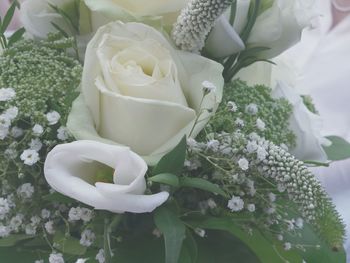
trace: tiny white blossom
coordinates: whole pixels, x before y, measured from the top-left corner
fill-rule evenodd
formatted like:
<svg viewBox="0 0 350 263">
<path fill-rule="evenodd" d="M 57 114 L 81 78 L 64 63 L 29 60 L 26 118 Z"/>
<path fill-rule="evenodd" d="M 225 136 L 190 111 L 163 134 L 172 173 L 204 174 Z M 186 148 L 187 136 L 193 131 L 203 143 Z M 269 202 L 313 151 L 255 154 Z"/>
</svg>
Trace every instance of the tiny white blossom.
<svg viewBox="0 0 350 263">
<path fill-rule="evenodd" d="M 69 133 L 67 128 L 62 126 L 63 127 L 60 127 L 57 131 L 57 138 L 60 140 L 64 141 L 68 139 L 69 137 Z"/>
<path fill-rule="evenodd" d="M 217 140 L 209 140 L 211 141 L 207 142 L 207 148 L 212 150 L 214 151 L 218 151 L 220 144 L 221 143 Z"/>
<path fill-rule="evenodd" d="M 0 116 L 0 127 L 7 128 L 9 128 L 11 125 L 11 120 L 7 115 L 3 114 L 1 115 Z"/>
<path fill-rule="evenodd" d="M 194 230 L 197 235 L 203 238 L 204 236 L 205 238 L 206 231 L 205 230 L 200 228 L 197 228 Z"/>
<path fill-rule="evenodd" d="M 4 198 L 0 198 L 0 219 L 3 220 L 7 214 L 8 214 L 10 210 L 10 206 L 8 200 Z"/>
<path fill-rule="evenodd" d="M 256 104 L 252 103 L 248 105 L 247 105 L 245 109 L 245 112 L 248 114 L 252 115 L 256 115 L 258 112 L 258 106 Z"/>
<path fill-rule="evenodd" d="M 34 135 L 39 136 L 44 132 L 44 128 L 40 125 L 39 124 L 35 124 L 32 130 L 34 134 Z"/>
<path fill-rule="evenodd" d="M 79 207 L 75 207 L 77 208 L 72 207 L 69 211 L 68 216 L 68 220 L 71 221 L 77 221 L 81 219 L 82 209 Z"/>
<path fill-rule="evenodd" d="M 276 200 L 276 195 L 273 193 L 269 193 L 268 195 L 269 199 L 271 202 L 275 202 Z"/>
<path fill-rule="evenodd" d="M 63 255 L 60 253 L 51 253 L 49 257 L 49 263 L 64 263 Z"/>
<path fill-rule="evenodd" d="M 28 235 L 35 235 L 36 233 L 36 226 L 35 226 L 32 224 L 27 224 L 25 227 L 25 233 Z"/>
<path fill-rule="evenodd" d="M 229 101 L 227 104 L 229 111 L 234 112 L 236 112 L 238 109 L 237 105 L 233 101 Z"/>
<path fill-rule="evenodd" d="M 216 86 L 212 83 L 208 81 L 203 81 L 202 84 L 204 93 L 209 94 L 207 93 L 214 92 L 215 92 L 216 88 Z"/>
<path fill-rule="evenodd" d="M 295 222 L 295 225 L 300 229 L 302 229 L 304 224 L 304 222 L 302 218 L 297 218 Z"/>
<path fill-rule="evenodd" d="M 37 260 L 33 263 L 44 263 L 44 260 Z"/>
<path fill-rule="evenodd" d="M 82 246 L 89 247 L 93 244 L 96 238 L 95 234 L 89 229 L 87 229 L 83 231 L 81 235 L 80 243 Z"/>
<path fill-rule="evenodd" d="M 291 249 L 292 247 L 291 243 L 287 242 L 285 243 L 284 244 L 284 249 L 287 251 Z"/>
<path fill-rule="evenodd" d="M 244 201 L 239 197 L 233 196 L 228 202 L 228 207 L 231 211 L 236 212 L 241 211 L 244 207 Z"/>
<path fill-rule="evenodd" d="M 31 198 L 34 192 L 34 188 L 30 183 L 26 183 L 24 184 L 19 187 L 18 186 L 17 192 L 18 196 L 24 199 L 28 199 Z"/>
<path fill-rule="evenodd" d="M 239 118 L 238 117 L 235 121 L 235 124 L 240 127 L 244 127 L 244 125 L 245 125 L 243 120 Z"/>
<path fill-rule="evenodd" d="M 102 249 L 101 248 L 95 258 L 99 263 L 105 263 L 105 261 L 104 250 Z"/>
<path fill-rule="evenodd" d="M 255 212 L 256 208 L 254 204 L 248 204 L 247 206 L 247 210 L 250 212 Z"/>
<path fill-rule="evenodd" d="M 22 226 L 24 216 L 21 214 L 17 214 L 15 217 L 11 218 L 10 223 L 10 227 L 12 231 L 18 232 L 20 227 L 21 227 L 21 224 Z"/>
<path fill-rule="evenodd" d="M 216 202 L 212 199 L 211 198 L 207 200 L 208 206 L 210 209 L 213 209 L 217 207 L 217 206 Z"/>
<path fill-rule="evenodd" d="M 245 158 L 241 158 L 238 162 L 238 164 L 241 170 L 245 171 L 249 169 L 249 163 L 247 159 Z"/>
<path fill-rule="evenodd" d="M 0 140 L 4 140 L 8 135 L 9 134 L 9 130 L 8 127 L 3 127 L 5 126 L 0 125 Z"/>
<path fill-rule="evenodd" d="M 152 235 L 153 235 L 158 238 L 159 238 L 163 235 L 162 234 L 158 228 L 156 228 L 152 231 Z"/>
<path fill-rule="evenodd" d="M 0 238 L 7 237 L 10 235 L 10 228 L 7 226 L 3 226 L 5 225 L 0 224 Z"/>
<path fill-rule="evenodd" d="M 52 111 L 46 114 L 46 116 L 47 120 L 49 124 L 49 125 L 53 125 L 57 124 L 61 117 L 59 113 L 55 111 Z"/>
<path fill-rule="evenodd" d="M 50 221 L 46 222 L 44 226 L 46 231 L 50 234 L 54 234 L 55 232 L 54 226 L 54 222 L 53 221 Z"/>
<path fill-rule="evenodd" d="M 277 238 L 280 242 L 281 241 L 284 239 L 283 235 L 279 234 L 278 236 L 277 234 Z"/>
<path fill-rule="evenodd" d="M 78 258 L 80 259 L 77 259 L 76 263 L 84 263 L 89 259 L 86 259 L 88 258 L 84 259 Z"/>
<path fill-rule="evenodd" d="M 43 219 L 47 219 L 50 218 L 51 212 L 50 211 L 46 209 L 42 209 L 41 212 L 41 216 Z"/>
<path fill-rule="evenodd" d="M 41 218 L 38 216 L 32 216 L 31 219 L 31 221 L 33 225 L 37 225 L 41 222 Z"/>
<path fill-rule="evenodd" d="M 258 145 L 257 145 L 256 141 L 250 141 L 247 143 L 246 150 L 249 152 L 247 153 L 252 153 L 256 151 L 258 149 Z"/>
<path fill-rule="evenodd" d="M 28 150 L 24 150 L 20 157 L 20 158 L 26 165 L 31 166 L 38 162 L 40 159 L 39 155 L 37 151 L 30 149 L 26 149 Z"/>
<path fill-rule="evenodd" d="M 268 154 L 268 152 L 264 149 L 266 148 L 262 147 L 259 146 L 257 150 L 257 157 L 259 161 L 261 161 L 265 160 Z"/>
<path fill-rule="evenodd" d="M 93 211 L 91 209 L 85 208 L 81 208 L 80 213 L 80 217 L 82 221 L 83 219 L 84 223 L 90 222 L 93 216 Z"/>
<path fill-rule="evenodd" d="M 4 115 L 8 117 L 11 121 L 15 119 L 18 115 L 18 108 L 14 106 L 15 107 L 11 107 L 4 112 Z"/>
<path fill-rule="evenodd" d="M 12 137 L 17 138 L 21 137 L 24 133 L 23 129 L 20 128 L 16 126 L 11 129 L 11 133 Z"/>
<path fill-rule="evenodd" d="M 259 117 L 256 122 L 256 125 L 259 130 L 264 131 L 266 129 L 266 125 Z"/>
<path fill-rule="evenodd" d="M 14 89 L 10 88 L 1 88 L 0 91 L 0 101 L 4 102 L 5 101 L 9 101 L 13 99 L 16 95 L 16 93 Z"/>
<path fill-rule="evenodd" d="M 37 138 L 36 139 L 32 139 L 29 145 L 31 150 L 33 150 L 39 152 L 41 149 L 43 145 L 41 141 Z"/>
</svg>

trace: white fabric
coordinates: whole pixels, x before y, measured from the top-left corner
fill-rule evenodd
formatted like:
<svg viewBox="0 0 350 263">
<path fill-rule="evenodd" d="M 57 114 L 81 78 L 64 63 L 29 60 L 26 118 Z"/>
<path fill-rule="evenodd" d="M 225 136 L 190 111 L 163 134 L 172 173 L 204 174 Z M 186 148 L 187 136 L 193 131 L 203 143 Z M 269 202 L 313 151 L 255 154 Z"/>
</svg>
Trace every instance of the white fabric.
<svg viewBox="0 0 350 263">
<path fill-rule="evenodd" d="M 295 83 L 299 92 L 311 95 L 318 110 L 324 121 L 323 135 L 338 135 L 350 141 L 350 33 L 350 16 L 347 17 L 331 30 L 331 15 L 330 0 L 319 1 L 318 11 L 322 12 L 319 23 L 315 29 L 305 32 L 301 43 L 291 50 L 282 55 L 283 62 L 287 61 L 297 68 L 299 73 Z M 347 226 L 347 234 L 348 240 L 344 243 L 348 256 L 347 262 L 350 263 L 350 208 L 349 204 L 350 198 L 350 160 L 335 162 L 328 168 L 316 168 L 312 169 L 316 174 L 334 201 L 338 210 L 343 218 Z"/>
</svg>

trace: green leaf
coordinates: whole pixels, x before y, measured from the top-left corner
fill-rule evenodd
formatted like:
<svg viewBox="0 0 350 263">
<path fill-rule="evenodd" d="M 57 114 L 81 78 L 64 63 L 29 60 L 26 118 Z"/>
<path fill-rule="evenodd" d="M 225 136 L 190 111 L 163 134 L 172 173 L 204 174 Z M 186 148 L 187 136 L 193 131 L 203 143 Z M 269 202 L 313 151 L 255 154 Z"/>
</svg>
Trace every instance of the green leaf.
<svg viewBox="0 0 350 263">
<path fill-rule="evenodd" d="M 302 258 L 296 252 L 292 251 L 284 251 L 282 247 L 277 245 L 271 240 L 266 238 L 266 236 L 261 234 L 258 230 L 254 229 L 251 234 L 247 234 L 249 233 L 240 228 L 232 218 L 225 217 L 223 218 L 209 218 L 201 222 L 197 222 L 197 224 L 192 222 L 191 223 L 194 227 L 198 227 L 203 229 L 218 230 L 226 231 L 233 235 L 240 240 L 253 251 L 262 263 L 284 263 L 288 261 L 291 262 L 302 262 Z"/>
<path fill-rule="evenodd" d="M 10 248 L 0 248 L 0 258 L 1 262 L 8 263 L 31 263 L 35 262 L 35 260 L 41 259 L 48 258 L 50 252 L 46 253 L 34 251 L 21 249 L 21 248 L 12 247 Z"/>
<path fill-rule="evenodd" d="M 216 194 L 218 194 L 226 198 L 230 198 L 229 197 L 219 186 L 208 181 L 204 179 L 200 178 L 198 178 L 184 177 L 180 179 L 180 185 L 183 187 L 190 187 L 199 189 L 210 192 Z"/>
<path fill-rule="evenodd" d="M 154 220 L 157 227 L 163 234 L 165 243 L 165 251 L 166 257 L 165 263 L 178 263 L 183 242 L 185 238 L 185 234 L 186 228 L 182 221 L 178 218 L 176 214 L 166 207 L 162 207 L 157 209 L 154 215 Z"/>
<path fill-rule="evenodd" d="M 79 241 L 79 240 L 71 236 L 65 236 L 65 234 L 60 231 L 56 231 L 54 238 L 54 242 L 58 244 L 56 248 L 66 254 L 81 256 L 85 254 L 87 249 L 87 248 L 82 246 Z"/>
<path fill-rule="evenodd" d="M 326 138 L 329 139 L 332 143 L 332 145 L 328 147 L 324 147 L 324 149 L 327 155 L 329 160 L 334 161 L 342 160 L 350 158 L 350 143 L 348 142 L 344 139 L 340 137 L 336 136 L 330 136 Z"/>
<path fill-rule="evenodd" d="M 3 34 L 5 33 L 9 25 L 10 24 L 15 12 L 16 8 L 16 1 L 13 1 L 13 2 L 10 7 L 5 16 L 0 27 L 0 33 Z"/>
<path fill-rule="evenodd" d="M 183 138 L 177 146 L 170 152 L 163 157 L 156 166 L 153 171 L 154 176 L 155 175 L 165 173 L 171 173 L 176 175 L 180 175 L 182 171 L 184 165 L 186 154 L 186 150 L 187 146 L 186 137 L 183 137 Z"/>
<path fill-rule="evenodd" d="M 159 174 L 149 178 L 147 179 L 152 182 L 164 184 L 169 185 L 176 187 L 178 187 L 180 186 L 180 182 L 178 177 L 176 175 L 169 173 L 161 173 L 163 174 Z"/>
<path fill-rule="evenodd" d="M 19 29 L 10 36 L 12 37 L 9 37 L 8 42 L 8 46 L 10 47 L 16 42 L 20 40 L 25 32 L 25 30 L 23 27 Z"/>
<path fill-rule="evenodd" d="M 10 247 L 15 245 L 19 242 L 35 238 L 35 236 L 31 236 L 18 234 L 13 234 L 15 235 L 9 235 L 11 236 L 5 237 L 0 239 L 0 247 Z"/>
<path fill-rule="evenodd" d="M 195 263 L 197 262 L 198 254 L 198 250 L 197 243 L 189 229 L 186 232 L 186 238 L 184 241 L 180 256 L 179 262 L 184 263 Z"/>
</svg>

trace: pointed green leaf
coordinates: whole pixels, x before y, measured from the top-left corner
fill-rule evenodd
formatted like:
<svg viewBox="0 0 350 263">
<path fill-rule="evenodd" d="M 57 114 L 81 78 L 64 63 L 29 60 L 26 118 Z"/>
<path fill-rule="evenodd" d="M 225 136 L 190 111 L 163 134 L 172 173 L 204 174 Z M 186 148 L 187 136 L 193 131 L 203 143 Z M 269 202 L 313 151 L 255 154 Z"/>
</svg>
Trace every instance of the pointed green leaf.
<svg viewBox="0 0 350 263">
<path fill-rule="evenodd" d="M 16 1 L 13 1 L 13 2 L 6 14 L 1 25 L 0 29 L 0 33 L 3 34 L 5 33 L 9 25 L 10 24 L 15 12 L 17 5 L 16 6 Z"/>
<path fill-rule="evenodd" d="M 81 245 L 78 239 L 75 238 L 71 236 L 65 236 L 65 234 L 59 231 L 56 231 L 54 238 L 54 242 L 59 246 L 55 247 L 64 253 L 71 255 L 78 255 L 76 256 L 84 255 L 86 252 L 87 248 Z"/>
<path fill-rule="evenodd" d="M 218 194 L 226 198 L 230 198 L 229 197 L 219 186 L 208 181 L 204 179 L 200 178 L 198 178 L 184 177 L 180 179 L 180 185 L 183 187 L 190 187 L 199 189 L 210 192 L 216 194 Z"/>
<path fill-rule="evenodd" d="M 169 209 L 165 207 L 160 207 L 162 208 L 157 209 L 154 216 L 155 223 L 158 229 L 162 232 L 164 237 L 165 245 L 166 258 L 165 263 L 178 263 L 183 242 L 185 238 L 185 234 L 186 228 L 182 221 L 178 217 L 174 212 Z"/>
<path fill-rule="evenodd" d="M 20 40 L 25 32 L 25 30 L 23 27 L 19 29 L 10 36 L 12 37 L 9 37 L 8 42 L 8 46 L 10 47 L 16 42 Z"/>
<path fill-rule="evenodd" d="M 329 160 L 334 161 L 343 160 L 349 158 L 350 158 L 350 143 L 348 142 L 344 139 L 340 137 L 336 136 L 331 136 L 327 137 L 332 143 L 332 145 L 328 147 L 324 147 L 324 149 L 327 155 Z"/>
<path fill-rule="evenodd" d="M 24 235 L 18 234 L 13 234 L 15 235 L 11 235 L 7 237 L 5 237 L 0 239 L 0 247 L 10 247 L 16 245 L 18 242 L 35 238 L 35 236 Z"/>
<path fill-rule="evenodd" d="M 164 174 L 159 174 L 149 178 L 148 180 L 152 182 L 164 184 L 169 185 L 176 187 L 179 187 L 180 183 L 179 184 L 179 179 L 176 175 L 168 173 L 162 173 Z"/>
<path fill-rule="evenodd" d="M 155 175 L 165 173 L 171 173 L 176 175 L 180 175 L 182 171 L 184 165 L 186 154 L 187 143 L 186 142 L 186 137 L 183 137 L 183 138 L 177 146 L 170 152 L 163 157 L 156 166 L 153 171 L 154 176 Z"/>
</svg>

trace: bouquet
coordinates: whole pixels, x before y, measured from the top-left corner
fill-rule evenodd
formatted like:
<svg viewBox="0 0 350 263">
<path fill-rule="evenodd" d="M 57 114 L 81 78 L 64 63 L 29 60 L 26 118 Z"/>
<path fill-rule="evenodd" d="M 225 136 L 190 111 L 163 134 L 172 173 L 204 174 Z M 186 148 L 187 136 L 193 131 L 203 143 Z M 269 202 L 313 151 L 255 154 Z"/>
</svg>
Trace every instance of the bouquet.
<svg viewBox="0 0 350 263">
<path fill-rule="evenodd" d="M 314 17 L 312 1 L 264 0 L 147 0 L 28 0 L 14 2 L 0 23 L 0 146 L 1 150 L 0 167 L 0 262 L 71 263 L 95 262 L 102 263 L 195 263 L 230 262 L 295 263 L 346 262 L 342 246 L 345 234 L 344 225 L 332 202 L 308 167 L 328 165 L 330 161 L 349 158 L 350 146 L 337 137 L 322 138 L 318 128 L 320 119 L 311 98 L 298 95 L 289 81 L 278 72 L 285 72 L 277 57 L 300 40 L 301 33 Z M 24 27 L 10 33 L 7 29 L 17 11 Z"/>
</svg>

